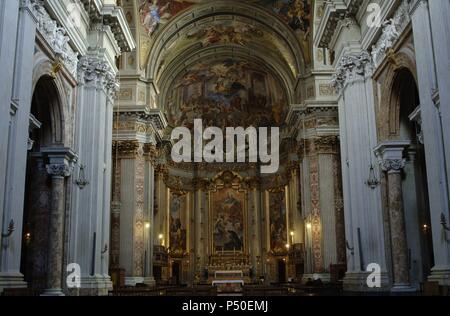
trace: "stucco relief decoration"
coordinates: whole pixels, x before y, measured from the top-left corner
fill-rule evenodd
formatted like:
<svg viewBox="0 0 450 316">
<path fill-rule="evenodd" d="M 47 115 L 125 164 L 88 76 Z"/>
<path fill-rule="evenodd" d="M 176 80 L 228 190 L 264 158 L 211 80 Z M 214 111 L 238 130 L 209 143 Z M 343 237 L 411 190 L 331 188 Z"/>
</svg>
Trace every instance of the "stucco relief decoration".
<svg viewBox="0 0 450 316">
<path fill-rule="evenodd" d="M 66 30 L 58 25 L 56 21 L 52 19 L 46 10 L 43 1 L 33 0 L 31 1 L 23 1 L 22 6 L 28 5 L 28 6 L 34 14 L 37 21 L 37 29 L 53 50 L 62 63 L 63 63 L 72 75 L 76 75 L 78 60 L 78 53 L 73 51 L 69 44 L 70 38 L 66 34 Z"/>
<path fill-rule="evenodd" d="M 406 27 L 410 21 L 409 10 L 409 5 L 407 1 L 403 1 L 392 18 L 386 21 L 382 25 L 382 34 L 379 39 L 377 43 L 372 47 L 372 55 L 375 66 L 378 66 L 382 61 L 386 55 L 389 50 L 393 47 Z"/>
</svg>

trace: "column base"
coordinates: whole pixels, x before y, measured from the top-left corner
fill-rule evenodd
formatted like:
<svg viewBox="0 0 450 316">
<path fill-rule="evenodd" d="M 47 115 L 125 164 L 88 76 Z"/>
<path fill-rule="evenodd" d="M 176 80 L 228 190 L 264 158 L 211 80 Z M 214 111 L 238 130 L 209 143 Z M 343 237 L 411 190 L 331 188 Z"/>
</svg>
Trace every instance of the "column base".
<svg viewBox="0 0 450 316">
<path fill-rule="evenodd" d="M 416 287 L 409 285 L 411 284 L 394 284 L 392 288 L 391 289 L 391 293 L 413 293 L 418 291 Z"/>
<path fill-rule="evenodd" d="M 79 296 L 107 296 L 112 289 L 113 289 L 113 285 L 111 279 L 109 275 L 97 275 L 93 276 L 81 277 L 80 282 L 80 288 L 68 289 L 70 295 Z"/>
<path fill-rule="evenodd" d="M 125 277 L 125 286 L 136 286 L 136 284 L 140 284 L 144 283 L 144 277 Z"/>
<path fill-rule="evenodd" d="M 2 293 L 4 289 L 13 288 L 27 288 L 27 284 L 24 280 L 24 276 L 20 273 L 0 273 L 0 293 Z"/>
<path fill-rule="evenodd" d="M 391 285 L 388 276 L 386 272 L 382 272 L 380 277 L 381 277 L 380 287 L 376 287 L 372 288 L 368 286 L 367 279 L 370 273 L 366 272 L 346 272 L 343 282 L 343 290 L 346 292 L 363 292 L 372 293 L 389 292 Z"/>
<path fill-rule="evenodd" d="M 438 282 L 440 286 L 450 286 L 450 267 L 448 266 L 445 266 L 441 267 L 433 267 L 431 270 L 431 274 L 428 278 L 428 281 L 433 282 Z"/>
<path fill-rule="evenodd" d="M 144 277 L 144 279 L 143 283 L 148 286 L 150 287 L 154 287 L 156 286 L 156 282 L 154 278 L 155 277 Z"/>
<path fill-rule="evenodd" d="M 45 289 L 42 295 L 41 293 L 41 296 L 55 297 L 60 296 L 65 296 L 65 294 L 61 291 L 63 290 L 59 288 L 55 288 L 53 289 Z"/>
<path fill-rule="evenodd" d="M 314 273 L 312 274 L 305 274 L 302 276 L 301 283 L 305 283 L 310 279 L 314 281 L 319 279 L 323 282 L 326 283 L 331 281 L 331 278 L 329 273 Z"/>
</svg>

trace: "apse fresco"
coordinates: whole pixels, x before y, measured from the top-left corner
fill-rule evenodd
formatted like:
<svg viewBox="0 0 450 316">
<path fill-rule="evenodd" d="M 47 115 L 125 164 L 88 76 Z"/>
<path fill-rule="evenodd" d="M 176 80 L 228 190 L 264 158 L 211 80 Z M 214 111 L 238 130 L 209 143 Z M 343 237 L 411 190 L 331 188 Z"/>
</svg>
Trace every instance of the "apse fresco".
<svg viewBox="0 0 450 316">
<path fill-rule="evenodd" d="M 213 234 L 213 245 L 215 252 L 230 251 L 244 251 L 244 194 L 235 190 L 230 188 L 231 189 L 224 189 L 213 193 L 212 200 L 212 212 Z"/>
<path fill-rule="evenodd" d="M 186 249 L 186 234 L 185 217 L 183 213 L 186 209 L 186 195 L 181 195 L 171 192 L 170 197 L 170 223 L 170 251 L 173 255 L 178 253 L 183 254 Z"/>
<path fill-rule="evenodd" d="M 194 4 L 202 2 L 202 0 L 191 0 L 187 1 L 181 0 L 140 0 L 140 5 L 139 9 L 141 24 L 144 28 L 148 35 L 152 35 L 158 28 L 162 24 L 168 23 L 172 17 L 176 16 L 180 12 L 188 8 Z"/>
<path fill-rule="evenodd" d="M 286 203 L 285 194 L 284 190 L 279 192 L 273 192 L 269 193 L 269 206 L 270 228 L 270 240 L 271 250 L 275 253 L 282 253 L 286 251 L 287 237 L 287 220 Z"/>
<path fill-rule="evenodd" d="M 264 71 L 259 67 L 248 62 L 231 59 L 226 59 L 192 66 L 176 83 L 168 102 L 168 114 L 171 125 L 192 128 L 194 119 L 202 118 L 204 126 L 231 127 L 241 126 L 245 127 L 252 126 L 258 127 L 280 125 L 284 119 L 286 99 L 280 86 L 273 76 Z"/>
</svg>

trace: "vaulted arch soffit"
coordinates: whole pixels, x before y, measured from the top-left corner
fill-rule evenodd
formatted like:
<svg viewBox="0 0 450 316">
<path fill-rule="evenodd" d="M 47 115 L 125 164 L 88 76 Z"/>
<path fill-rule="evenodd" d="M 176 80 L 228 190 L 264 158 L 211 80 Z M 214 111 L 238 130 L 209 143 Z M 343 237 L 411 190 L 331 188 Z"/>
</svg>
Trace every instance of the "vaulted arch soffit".
<svg viewBox="0 0 450 316">
<path fill-rule="evenodd" d="M 146 78 L 153 81 L 157 87 L 161 87 L 161 81 L 165 76 L 165 72 L 173 70 L 172 63 L 177 63 L 181 60 L 186 60 L 195 52 L 203 52 L 207 50 L 214 50 L 217 54 L 221 54 L 220 49 L 229 52 L 228 48 L 233 47 L 237 50 L 247 49 L 250 53 L 245 57 L 250 61 L 254 58 L 262 59 L 278 72 L 277 76 L 282 76 L 294 86 L 297 78 L 306 72 L 304 53 L 301 46 L 300 35 L 295 31 L 295 27 L 305 29 L 305 33 L 309 32 L 306 25 L 294 26 L 288 18 L 293 14 L 293 3 L 308 7 L 312 12 L 311 0 L 285 1 L 258 0 L 240 1 L 229 0 L 225 1 L 192 0 L 186 1 L 141 0 L 139 17 L 141 22 L 140 47 L 140 55 L 141 67 L 146 69 Z M 179 7 L 174 6 L 174 16 L 170 18 L 171 12 L 167 12 L 161 8 L 172 6 L 175 1 Z M 159 21 L 157 24 L 151 16 L 152 4 Z M 295 21 L 303 21 L 298 16 Z"/>
</svg>

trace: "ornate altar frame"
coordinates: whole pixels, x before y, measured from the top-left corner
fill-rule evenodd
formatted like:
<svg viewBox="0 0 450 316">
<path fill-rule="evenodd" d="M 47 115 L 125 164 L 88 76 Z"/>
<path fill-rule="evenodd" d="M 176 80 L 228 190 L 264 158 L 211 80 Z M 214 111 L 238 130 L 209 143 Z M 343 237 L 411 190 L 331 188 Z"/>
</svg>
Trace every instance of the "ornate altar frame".
<svg viewBox="0 0 450 316">
<path fill-rule="evenodd" d="M 231 171 L 224 171 L 215 176 L 212 180 L 208 193 L 208 215 L 209 219 L 208 230 L 208 235 L 210 239 L 209 248 L 211 255 L 219 255 L 214 246 L 214 242 L 213 225 L 214 225 L 213 216 L 214 212 L 212 202 L 212 195 L 220 190 L 230 188 L 244 195 L 243 208 L 243 219 L 244 225 L 243 229 L 244 233 L 243 247 L 243 251 L 236 251 L 236 253 L 242 256 L 247 256 L 249 252 L 249 242 L 248 207 L 248 191 L 244 179 L 239 175 Z M 228 253 L 232 253 L 229 250 Z"/>
<path fill-rule="evenodd" d="M 290 209 L 289 196 L 289 189 L 287 185 L 281 183 L 280 178 L 275 179 L 275 186 L 266 190 L 265 193 L 265 205 L 266 225 L 266 235 L 267 233 L 266 246 L 269 251 L 269 255 L 276 256 L 286 256 L 288 253 L 288 249 L 282 253 L 276 252 L 272 249 L 271 240 L 272 238 L 270 230 L 271 217 L 270 216 L 270 193 L 276 193 L 283 192 L 285 196 L 285 206 L 286 212 L 285 216 L 286 228 L 286 240 L 290 245 L 289 238 L 290 238 L 289 233 L 289 215 L 291 211 Z"/>
<path fill-rule="evenodd" d="M 183 253 L 174 253 L 170 252 L 170 258 L 181 258 L 189 256 L 190 242 L 191 225 L 190 220 L 190 211 L 191 201 L 189 192 L 183 189 L 183 185 L 179 177 L 175 177 L 173 183 L 166 183 L 168 191 L 167 212 L 167 224 L 168 226 L 167 233 L 168 231 L 167 249 L 170 249 L 171 245 L 170 230 L 170 224 L 171 198 L 172 194 L 174 194 L 185 198 L 184 208 L 179 211 L 185 214 L 186 239 L 186 248 Z"/>
</svg>

